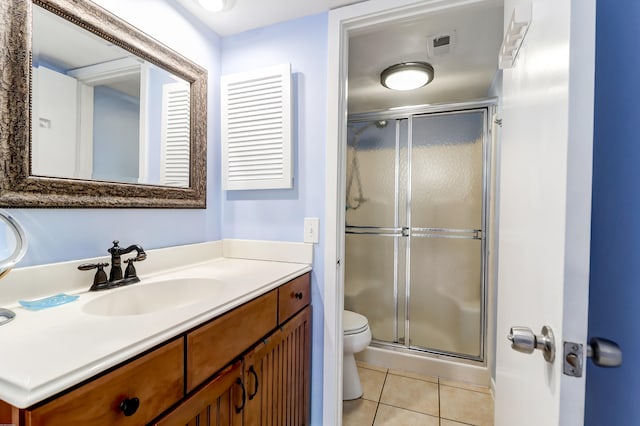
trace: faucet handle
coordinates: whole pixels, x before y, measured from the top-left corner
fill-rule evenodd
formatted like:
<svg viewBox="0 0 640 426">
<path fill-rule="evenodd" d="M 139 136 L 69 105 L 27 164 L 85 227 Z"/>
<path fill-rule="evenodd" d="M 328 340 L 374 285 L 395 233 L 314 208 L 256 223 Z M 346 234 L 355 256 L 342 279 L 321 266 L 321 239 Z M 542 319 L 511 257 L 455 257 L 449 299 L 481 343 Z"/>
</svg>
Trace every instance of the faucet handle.
<svg viewBox="0 0 640 426">
<path fill-rule="evenodd" d="M 106 263 L 98 263 L 92 264 L 90 263 L 86 264 L 82 264 L 77 267 L 78 270 L 80 270 L 84 271 L 98 268 L 100 270 L 106 266 L 110 264 L 105 262 Z"/>
<path fill-rule="evenodd" d="M 78 266 L 78 269 L 84 271 L 88 270 L 97 269 L 94 279 L 92 287 L 91 286 L 90 291 L 97 290 L 102 286 L 108 283 L 107 275 L 103 268 L 109 265 L 109 263 L 97 263 L 93 264 L 90 263 L 86 264 L 82 264 Z"/>
<path fill-rule="evenodd" d="M 124 278 L 128 278 L 137 277 L 137 273 L 133 263 L 139 260 L 138 258 L 130 258 L 123 261 L 128 264 L 125 270 Z"/>
</svg>

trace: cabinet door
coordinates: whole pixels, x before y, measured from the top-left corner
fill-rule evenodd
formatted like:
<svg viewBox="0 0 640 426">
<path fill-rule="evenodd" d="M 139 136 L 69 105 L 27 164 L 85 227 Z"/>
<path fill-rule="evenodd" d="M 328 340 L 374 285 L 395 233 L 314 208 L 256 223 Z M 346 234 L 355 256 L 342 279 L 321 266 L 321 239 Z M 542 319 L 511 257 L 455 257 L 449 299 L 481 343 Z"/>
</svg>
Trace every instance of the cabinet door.
<svg viewBox="0 0 640 426">
<path fill-rule="evenodd" d="M 244 417 L 244 424 L 253 426 L 308 425 L 310 410 L 310 382 L 311 308 L 308 306 L 255 347 L 245 356 L 244 375 L 248 394 Z"/>
<path fill-rule="evenodd" d="M 176 425 L 199 426 L 242 426 L 242 413 L 246 399 L 246 395 L 242 378 L 242 362 L 238 361 L 223 370 L 212 379 L 198 389 L 182 403 L 152 424 L 166 426 Z"/>
</svg>

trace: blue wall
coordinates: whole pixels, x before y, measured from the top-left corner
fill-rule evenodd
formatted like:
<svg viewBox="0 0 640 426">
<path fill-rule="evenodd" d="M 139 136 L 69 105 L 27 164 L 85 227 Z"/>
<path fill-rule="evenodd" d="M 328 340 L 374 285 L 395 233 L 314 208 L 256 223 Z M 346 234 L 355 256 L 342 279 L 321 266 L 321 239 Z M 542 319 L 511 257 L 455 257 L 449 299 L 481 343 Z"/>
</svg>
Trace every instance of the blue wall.
<svg viewBox="0 0 640 426">
<path fill-rule="evenodd" d="M 207 186 L 207 209 L 190 210 L 162 209 L 118 209 L 116 205 L 111 209 L 9 209 L 15 218 L 24 226 L 29 242 L 29 249 L 19 267 L 104 255 L 114 239 L 119 239 L 123 245 L 138 243 L 148 249 L 220 239 L 220 182 L 218 168 L 214 167 L 219 156 L 219 109 L 220 37 L 190 15 L 172 0 L 163 1 L 151 0 L 94 0 L 99 4 L 163 43 L 207 69 L 209 73 L 208 119 Z M 144 271 L 144 263 L 139 266 Z"/>
<path fill-rule="evenodd" d="M 162 135 L 161 126 L 162 126 L 163 94 L 164 85 L 175 83 L 182 80 L 177 78 L 172 74 L 152 64 L 148 64 L 148 69 L 147 94 L 148 102 L 146 114 L 147 130 L 147 180 L 144 181 L 154 184 L 161 182 Z"/>
<path fill-rule="evenodd" d="M 222 75 L 253 70 L 283 63 L 291 63 L 293 78 L 294 120 L 294 189 L 249 191 L 223 191 L 221 203 L 222 237 L 227 238 L 238 238 L 295 241 L 303 241 L 303 217 L 319 217 L 321 229 L 324 222 L 324 199 L 326 102 L 327 32 L 328 14 L 319 14 L 255 30 L 224 38 L 222 44 Z M 323 271 L 323 240 L 315 246 L 312 280 L 313 328 L 312 369 L 312 424 L 322 425 L 323 307 L 321 303 L 321 296 L 324 290 Z"/>
<path fill-rule="evenodd" d="M 638 75 L 640 56 L 637 52 L 640 41 L 640 2 L 633 0 L 604 1 L 597 1 L 595 115 L 590 293 L 589 308 L 589 335 L 608 338 L 619 343 L 623 351 L 624 362 L 621 368 L 613 369 L 598 368 L 588 361 L 585 424 L 591 426 L 610 426 L 638 424 L 640 420 L 640 340 L 638 336 L 640 316 L 640 146 L 638 129 L 640 82 Z"/>
<path fill-rule="evenodd" d="M 94 91 L 93 144 L 93 179 L 109 181 L 137 183 L 139 175 L 139 149 L 140 101 L 139 97 L 133 97 L 105 86 L 95 86 Z"/>
</svg>

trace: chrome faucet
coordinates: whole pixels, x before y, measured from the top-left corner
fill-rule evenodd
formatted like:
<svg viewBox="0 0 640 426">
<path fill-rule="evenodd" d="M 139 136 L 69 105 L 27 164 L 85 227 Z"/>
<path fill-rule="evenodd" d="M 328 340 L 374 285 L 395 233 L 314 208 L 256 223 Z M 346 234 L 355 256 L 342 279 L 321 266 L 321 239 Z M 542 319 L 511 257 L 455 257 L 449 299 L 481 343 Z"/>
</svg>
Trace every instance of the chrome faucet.
<svg viewBox="0 0 640 426">
<path fill-rule="evenodd" d="M 78 270 L 86 270 L 97 269 L 90 291 L 95 291 L 113 288 L 135 283 L 140 281 L 133 263 L 137 261 L 141 261 L 145 260 L 147 256 L 143 248 L 139 245 L 131 245 L 125 248 L 120 248 L 118 240 L 114 240 L 111 248 L 107 250 L 111 255 L 111 269 L 108 280 L 105 272 L 103 268 L 110 263 L 83 264 L 78 266 Z M 136 257 L 125 260 L 127 266 L 123 277 L 121 256 L 135 250 L 137 253 Z"/>
</svg>

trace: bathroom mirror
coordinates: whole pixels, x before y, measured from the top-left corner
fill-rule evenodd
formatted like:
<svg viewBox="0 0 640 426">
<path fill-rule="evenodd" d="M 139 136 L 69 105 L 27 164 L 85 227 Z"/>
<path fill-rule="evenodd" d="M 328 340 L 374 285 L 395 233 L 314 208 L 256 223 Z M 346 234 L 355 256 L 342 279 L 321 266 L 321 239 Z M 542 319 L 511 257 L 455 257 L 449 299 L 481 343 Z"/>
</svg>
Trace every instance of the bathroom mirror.
<svg viewBox="0 0 640 426">
<path fill-rule="evenodd" d="M 22 259 L 27 250 L 27 239 L 22 227 L 7 211 L 0 210 L 0 278 L 10 271 L 16 263 Z"/>
<path fill-rule="evenodd" d="M 2 97 L 0 129 L 0 207 L 125 207 L 206 208 L 206 70 L 171 50 L 122 20 L 87 0 L 7 0 L 0 4 L 0 40 L 7 44 L 0 59 L 0 93 Z"/>
</svg>

